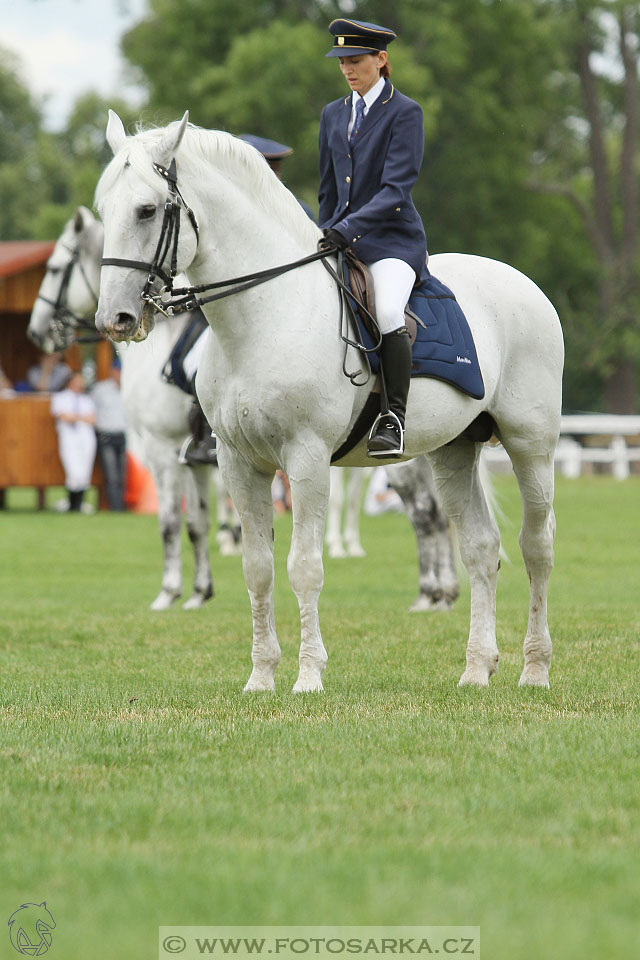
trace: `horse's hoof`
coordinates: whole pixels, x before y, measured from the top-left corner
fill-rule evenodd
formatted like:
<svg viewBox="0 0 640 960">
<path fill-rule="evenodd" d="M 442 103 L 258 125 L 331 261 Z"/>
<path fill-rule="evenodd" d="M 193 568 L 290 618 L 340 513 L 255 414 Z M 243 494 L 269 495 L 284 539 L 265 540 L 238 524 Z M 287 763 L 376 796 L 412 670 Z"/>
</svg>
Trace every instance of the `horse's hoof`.
<svg viewBox="0 0 640 960">
<path fill-rule="evenodd" d="M 293 693 L 321 693 L 325 689 L 322 685 L 322 672 L 324 669 L 324 665 L 319 668 L 306 663 L 300 667 L 297 679 L 293 687 Z"/>
<path fill-rule="evenodd" d="M 220 555 L 226 557 L 242 555 L 242 548 L 241 543 L 236 540 L 232 530 L 228 529 L 218 531 L 216 538 L 219 548 Z"/>
<path fill-rule="evenodd" d="M 366 552 L 360 544 L 355 544 L 347 547 L 347 552 L 349 557 L 354 558 L 362 558 L 366 556 Z"/>
<path fill-rule="evenodd" d="M 327 548 L 328 556 L 333 559 L 343 559 L 347 557 L 347 553 L 342 546 L 332 546 Z"/>
<path fill-rule="evenodd" d="M 525 665 L 518 684 L 519 687 L 528 686 L 535 686 L 549 688 L 549 670 L 546 665 L 535 663 L 531 663 Z"/>
<path fill-rule="evenodd" d="M 194 590 L 193 594 L 183 605 L 183 610 L 190 610 L 202 608 L 203 604 L 214 596 L 213 586 L 211 584 L 204 590 Z"/>
<path fill-rule="evenodd" d="M 418 613 L 425 612 L 450 612 L 453 607 L 453 603 L 444 596 L 436 600 L 425 594 L 420 594 L 410 607 L 409 612 L 414 612 Z"/>
<path fill-rule="evenodd" d="M 319 677 L 315 680 L 305 678 L 302 681 L 299 677 L 292 689 L 293 694 L 304 693 L 316 693 L 323 692 L 324 688 L 321 680 Z"/>
<path fill-rule="evenodd" d="M 489 683 L 489 674 L 487 670 L 476 666 L 465 669 L 458 683 L 458 687 L 469 686 L 484 687 L 488 687 Z"/>
<path fill-rule="evenodd" d="M 181 593 L 172 593 L 163 589 L 158 595 L 149 608 L 152 611 L 163 611 L 169 609 L 175 601 L 180 597 Z"/>
<path fill-rule="evenodd" d="M 271 669 L 259 668 L 254 668 L 243 690 L 244 693 L 263 692 L 275 692 L 275 668 Z"/>
</svg>

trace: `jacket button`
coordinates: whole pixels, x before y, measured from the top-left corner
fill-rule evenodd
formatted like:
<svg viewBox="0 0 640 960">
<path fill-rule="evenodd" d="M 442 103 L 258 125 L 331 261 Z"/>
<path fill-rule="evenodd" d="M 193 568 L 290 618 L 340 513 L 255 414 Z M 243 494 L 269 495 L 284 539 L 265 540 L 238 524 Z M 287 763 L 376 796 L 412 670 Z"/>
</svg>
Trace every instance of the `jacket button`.
<svg viewBox="0 0 640 960">
<path fill-rule="evenodd" d="M 346 176 L 347 177 L 345 179 L 348 184 L 349 182 L 350 184 L 351 180 L 350 176 Z"/>
</svg>

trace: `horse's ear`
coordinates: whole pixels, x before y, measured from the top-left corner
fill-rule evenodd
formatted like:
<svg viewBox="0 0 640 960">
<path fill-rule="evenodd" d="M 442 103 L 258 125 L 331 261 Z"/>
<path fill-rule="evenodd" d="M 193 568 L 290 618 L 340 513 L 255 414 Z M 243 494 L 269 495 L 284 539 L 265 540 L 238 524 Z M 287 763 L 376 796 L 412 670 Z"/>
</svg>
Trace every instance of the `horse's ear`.
<svg viewBox="0 0 640 960">
<path fill-rule="evenodd" d="M 180 121 L 176 121 L 168 125 L 162 138 L 154 149 L 154 160 L 164 167 L 168 167 L 175 156 L 188 124 L 189 114 L 188 109 Z"/>
<path fill-rule="evenodd" d="M 78 234 L 87 229 L 94 220 L 93 214 L 91 212 L 86 206 L 80 205 L 76 210 L 73 222 L 74 231 Z"/>
<path fill-rule="evenodd" d="M 114 111 L 110 109 L 106 131 L 106 139 L 114 154 L 115 155 L 124 145 L 127 138 L 123 123 L 118 115 Z"/>
</svg>

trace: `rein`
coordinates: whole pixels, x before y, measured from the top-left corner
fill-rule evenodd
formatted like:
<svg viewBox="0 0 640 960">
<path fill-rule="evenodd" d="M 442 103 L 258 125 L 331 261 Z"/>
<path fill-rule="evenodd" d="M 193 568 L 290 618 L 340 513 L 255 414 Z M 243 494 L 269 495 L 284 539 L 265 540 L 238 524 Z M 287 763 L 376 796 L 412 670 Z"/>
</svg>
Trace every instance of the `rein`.
<svg viewBox="0 0 640 960">
<path fill-rule="evenodd" d="M 147 272 L 147 278 L 140 298 L 166 317 L 192 311 L 206 305 L 259 285 L 305 265 L 320 261 L 336 282 L 338 288 L 340 304 L 339 326 L 341 339 L 346 344 L 343 362 L 343 373 L 355 386 L 365 386 L 371 376 L 370 369 L 363 383 L 356 383 L 356 378 L 362 374 L 362 369 L 350 374 L 346 369 L 347 348 L 350 346 L 365 354 L 378 351 L 381 343 L 381 333 L 373 348 L 366 348 L 363 343 L 349 338 L 343 331 L 345 313 L 350 314 L 355 329 L 359 331 L 358 310 L 372 322 L 374 329 L 378 329 L 375 319 L 345 283 L 345 255 L 334 245 L 323 247 L 316 252 L 291 262 L 249 274 L 211 283 L 178 288 L 172 287 L 177 271 L 177 258 L 181 208 L 186 211 L 199 243 L 199 227 L 194 213 L 184 200 L 177 185 L 177 169 L 174 157 L 167 169 L 155 161 L 152 168 L 168 183 L 168 194 L 164 207 L 164 214 L 159 238 L 152 262 L 113 257 L 102 258 L 101 266 L 117 266 Z M 159 293 L 151 293 L 152 288 L 159 276 L 166 284 Z M 327 258 L 338 253 L 338 271 L 327 263 Z M 164 265 L 170 251 L 171 260 L 168 274 Z M 212 290 L 221 291 L 204 297 L 198 295 Z M 356 301 L 358 312 L 352 307 L 351 300 Z"/>
</svg>

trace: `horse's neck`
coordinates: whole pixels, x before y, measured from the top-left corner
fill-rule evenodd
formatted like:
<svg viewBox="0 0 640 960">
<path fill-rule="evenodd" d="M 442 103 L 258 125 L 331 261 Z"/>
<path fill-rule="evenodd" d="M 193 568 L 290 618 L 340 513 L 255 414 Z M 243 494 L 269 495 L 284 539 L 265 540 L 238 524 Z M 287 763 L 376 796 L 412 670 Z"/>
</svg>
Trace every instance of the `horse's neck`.
<svg viewBox="0 0 640 960">
<path fill-rule="evenodd" d="M 297 230 L 294 208 L 290 225 L 284 223 L 236 185 L 217 181 L 212 178 L 212 182 L 203 186 L 198 208 L 201 230 L 198 255 L 188 270 L 190 282 L 197 285 L 231 279 L 295 261 L 314 252 L 315 246 L 313 231 L 305 230 L 306 222 Z M 309 314 L 310 300 L 317 293 L 319 282 L 327 291 L 331 285 L 320 264 L 291 271 L 278 278 L 216 302 L 212 306 L 203 308 L 217 338 L 222 342 L 229 343 L 246 339 L 246 326 L 240 318 L 254 317 L 257 322 L 251 336 L 269 342 L 275 330 L 282 331 L 284 307 L 288 316 L 294 316 L 298 311 Z M 310 284 L 310 270 L 325 274 Z"/>
<path fill-rule="evenodd" d="M 198 214 L 202 227 L 198 255 L 189 270 L 190 279 L 198 278 L 197 282 L 213 282 L 259 271 L 303 256 L 312 252 L 302 230 L 296 231 L 295 225 L 286 225 L 262 206 L 247 190 L 217 174 L 203 187 L 199 201 Z"/>
</svg>

